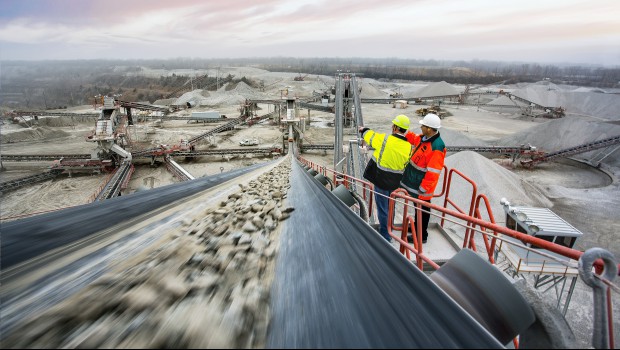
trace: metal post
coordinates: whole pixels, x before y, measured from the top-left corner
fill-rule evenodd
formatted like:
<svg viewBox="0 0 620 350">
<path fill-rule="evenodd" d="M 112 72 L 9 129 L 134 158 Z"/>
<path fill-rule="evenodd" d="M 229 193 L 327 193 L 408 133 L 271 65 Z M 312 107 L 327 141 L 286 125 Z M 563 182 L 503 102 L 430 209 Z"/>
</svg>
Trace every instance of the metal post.
<svg viewBox="0 0 620 350">
<path fill-rule="evenodd" d="M 343 93 L 344 95 L 343 87 L 343 83 L 342 76 L 340 73 L 336 82 L 336 95 L 335 116 L 335 120 L 334 124 L 335 132 L 334 155 L 334 170 L 339 171 L 338 165 L 340 160 L 343 158 L 342 142 L 343 136 Z"/>
</svg>

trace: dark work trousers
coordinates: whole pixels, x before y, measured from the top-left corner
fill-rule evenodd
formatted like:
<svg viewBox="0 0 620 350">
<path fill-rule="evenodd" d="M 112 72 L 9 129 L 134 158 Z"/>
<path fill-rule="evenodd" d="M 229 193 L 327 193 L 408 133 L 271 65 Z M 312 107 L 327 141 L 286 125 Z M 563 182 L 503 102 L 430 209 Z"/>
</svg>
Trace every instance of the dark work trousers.
<svg viewBox="0 0 620 350">
<path fill-rule="evenodd" d="M 427 240 L 428 236 L 428 226 L 430 219 L 430 207 L 426 207 L 422 205 L 421 206 L 421 210 L 422 210 L 421 214 L 422 224 L 422 239 L 423 241 Z M 417 215 L 416 211 L 413 212 L 414 216 L 414 220 L 417 220 Z M 416 195 L 409 193 L 410 197 L 417 198 L 417 195 Z M 428 203 L 431 203 L 431 200 L 422 200 Z M 416 229 L 417 231 L 417 222 L 414 224 Z M 413 231 L 410 227 L 410 231 L 412 232 Z M 416 208 L 417 210 L 417 205 Z"/>
<path fill-rule="evenodd" d="M 380 234 L 388 241 L 391 242 L 391 238 L 388 232 L 387 226 L 388 222 L 389 197 L 392 191 L 382 189 L 376 186 L 374 189 L 375 193 L 375 202 L 377 209 L 377 214 L 379 221 Z"/>
</svg>

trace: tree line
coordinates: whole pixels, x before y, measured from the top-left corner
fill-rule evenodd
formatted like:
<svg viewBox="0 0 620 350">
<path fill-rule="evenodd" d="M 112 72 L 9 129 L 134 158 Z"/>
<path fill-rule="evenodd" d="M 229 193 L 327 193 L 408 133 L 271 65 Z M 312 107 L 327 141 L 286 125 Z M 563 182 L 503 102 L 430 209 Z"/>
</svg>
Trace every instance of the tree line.
<svg viewBox="0 0 620 350">
<path fill-rule="evenodd" d="M 95 96 L 116 94 L 129 101 L 147 101 L 151 103 L 172 93 L 189 91 L 190 87 L 216 90 L 219 81 L 224 80 L 226 76 L 207 76 L 204 72 L 227 66 L 250 66 L 271 71 L 321 75 L 333 75 L 339 72 L 352 72 L 364 77 L 385 81 L 445 81 L 457 84 L 480 84 L 530 82 L 546 80 L 556 83 L 604 88 L 620 88 L 620 67 L 613 67 L 485 61 L 480 60 L 466 61 L 448 61 L 393 58 L 374 59 L 368 58 L 344 58 L 322 57 L 312 58 L 272 57 L 266 58 L 206 59 L 200 58 L 155 59 L 143 60 L 82 60 L 46 61 L 2 61 L 0 80 L 1 106 L 6 109 L 46 108 L 51 109 L 94 103 Z M 236 77 L 231 81 L 234 85 L 240 81 L 257 88 L 257 83 L 245 77 Z M 194 78 L 201 76 L 201 81 L 193 81 L 187 74 L 170 72 L 181 69 L 194 73 Z M 151 69 L 154 74 L 144 74 L 145 69 Z"/>
</svg>

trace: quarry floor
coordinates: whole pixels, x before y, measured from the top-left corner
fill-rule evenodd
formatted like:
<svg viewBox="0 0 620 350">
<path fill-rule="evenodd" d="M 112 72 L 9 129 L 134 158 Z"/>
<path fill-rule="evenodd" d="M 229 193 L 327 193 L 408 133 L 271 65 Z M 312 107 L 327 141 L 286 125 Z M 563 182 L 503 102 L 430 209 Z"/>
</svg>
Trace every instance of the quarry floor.
<svg viewBox="0 0 620 350">
<path fill-rule="evenodd" d="M 617 237 L 620 227 L 618 218 L 620 203 L 620 186 L 617 181 L 620 171 L 616 168 L 597 169 L 572 160 L 565 160 L 541 164 L 532 169 L 514 168 L 503 159 L 494 161 L 534 187 L 551 203 L 551 209 L 585 234 L 574 247 L 581 250 L 593 247 L 603 247 L 620 257 L 620 241 Z M 86 174 L 60 178 L 19 189 L 3 195 L 0 215 L 3 219 L 64 208 L 87 203 L 89 198 L 105 180 L 106 176 Z M 490 112 L 471 107 L 448 108 L 452 115 L 443 120 L 444 140 L 453 145 L 464 140 L 491 142 L 541 124 L 546 121 L 511 114 Z M 1 154 L 61 154 L 88 153 L 95 147 L 83 137 L 94 128 L 94 123 L 74 123 L 66 126 L 48 128 L 65 132 L 59 137 L 52 132 L 47 138 L 1 144 Z M 165 121 L 162 127 L 157 127 L 151 122 L 139 123 L 129 129 L 132 140 L 139 145 L 177 144 L 180 139 L 198 135 L 214 127 L 214 124 L 189 123 L 183 121 Z M 258 138 L 260 147 L 282 147 L 282 134 L 278 126 L 266 122 L 249 127 L 245 126 L 219 134 L 210 142 L 203 142 L 197 145 L 197 149 L 216 148 L 239 148 L 239 141 L 245 138 Z M 590 289 L 579 279 L 566 317 L 577 337 L 580 347 L 589 347 L 592 327 L 592 294 Z M 197 178 L 262 162 L 267 159 L 248 155 L 234 157 L 224 156 L 201 157 L 190 162 L 177 159 L 178 163 Z M 363 104 L 364 125 L 381 132 L 389 132 L 391 118 L 398 114 L 407 114 L 416 126 L 415 105 L 403 110 L 395 110 L 391 105 Z M 154 168 L 147 163 L 136 162 L 136 170 L 125 193 L 130 193 L 142 187 L 158 187 L 178 181 L 160 164 Z M 303 110 L 302 114 L 311 118 L 304 133 L 304 143 L 334 143 L 334 131 L 327 124 L 333 121 L 333 114 Z M 3 182 L 44 171 L 49 167 L 48 162 L 2 162 L 5 170 L 0 173 Z M 302 156 L 319 164 L 333 167 L 333 152 L 309 151 Z M 616 331 L 620 330 L 620 297 L 614 292 L 614 323 Z M 237 106 L 222 106 L 221 113 L 231 116 L 238 116 Z M 6 124 L 2 126 L 4 134 L 22 128 L 16 125 Z M 356 138 L 352 130 L 345 130 L 344 140 Z M 504 223 L 503 213 L 495 213 L 498 223 Z M 264 105 L 258 115 L 267 113 L 270 107 Z M 515 204 L 528 199 L 508 198 Z M 477 169 L 484 174 L 487 169 Z M 411 128 L 419 133 L 419 128 Z M 87 106 L 83 110 L 93 109 Z M 517 181 L 514 186 L 521 186 Z"/>
</svg>

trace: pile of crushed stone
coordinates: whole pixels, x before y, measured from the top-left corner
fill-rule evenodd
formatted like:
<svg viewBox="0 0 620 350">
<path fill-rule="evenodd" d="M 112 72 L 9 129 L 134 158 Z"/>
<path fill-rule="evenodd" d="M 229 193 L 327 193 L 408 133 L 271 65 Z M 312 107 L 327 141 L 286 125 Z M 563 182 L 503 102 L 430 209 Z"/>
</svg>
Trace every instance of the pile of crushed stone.
<svg viewBox="0 0 620 350">
<path fill-rule="evenodd" d="M 375 83 L 365 80 L 363 80 L 361 85 L 362 89 L 360 97 L 363 98 L 374 98 L 378 99 L 385 98 L 389 98 L 389 94 L 383 91 L 375 85 Z"/>
<path fill-rule="evenodd" d="M 11 143 L 29 141 L 47 140 L 72 136 L 65 131 L 53 129 L 43 126 L 38 127 L 34 127 L 26 129 L 16 130 L 7 131 L 2 133 L 2 137 L 0 139 L 0 143 Z"/>
<path fill-rule="evenodd" d="M 191 91 L 184 94 L 175 100 L 173 104 L 178 105 L 183 105 L 193 100 L 199 106 L 213 107 L 234 105 L 243 103 L 247 99 L 272 99 L 270 95 L 261 92 L 254 89 L 243 82 L 239 82 L 231 89 L 228 88 L 229 84 L 226 84 L 216 91 L 208 92 L 205 90 L 200 89 Z"/>
<path fill-rule="evenodd" d="M 488 197 L 496 222 L 504 222 L 504 212 L 500 202 L 501 198 L 505 198 L 516 205 L 543 207 L 552 207 L 553 205 L 537 188 L 501 165 L 473 151 L 463 151 L 446 157 L 445 164 L 448 168 L 458 170 L 477 184 L 478 194 L 484 194 Z M 450 196 L 461 208 L 467 211 L 471 200 L 472 190 L 471 186 L 467 186 L 463 180 L 455 180 L 453 177 L 453 181 L 460 181 L 457 183 L 453 183 Z"/>
<path fill-rule="evenodd" d="M 527 129 L 503 138 L 497 141 L 498 145 L 507 146 L 511 146 L 525 144 L 529 144 L 544 152 L 553 152 L 577 146 L 591 142 L 620 135 L 620 125 L 603 122 L 592 122 L 579 118 L 567 116 L 563 118 L 551 120 L 545 123 L 539 124 Z M 606 163 L 615 166 L 620 166 L 620 150 L 617 150 L 604 159 Z M 602 150 L 599 150 L 578 154 L 573 157 L 587 160 Z"/>
<path fill-rule="evenodd" d="M 567 113 L 571 113 L 588 116 L 593 116 L 605 118 L 611 120 L 620 120 L 620 114 L 617 113 L 620 108 L 620 98 L 615 94 L 610 94 L 604 93 L 599 90 L 567 89 L 558 86 L 548 82 L 541 82 L 534 84 L 530 84 L 517 89 L 512 93 L 515 95 L 541 105 L 549 107 L 564 107 Z"/>
<path fill-rule="evenodd" d="M 414 97 L 427 97 L 449 95 L 453 95 L 461 93 L 459 90 L 450 84 L 444 81 L 440 81 L 442 82 L 432 83 L 422 88 L 415 92 Z"/>
</svg>

